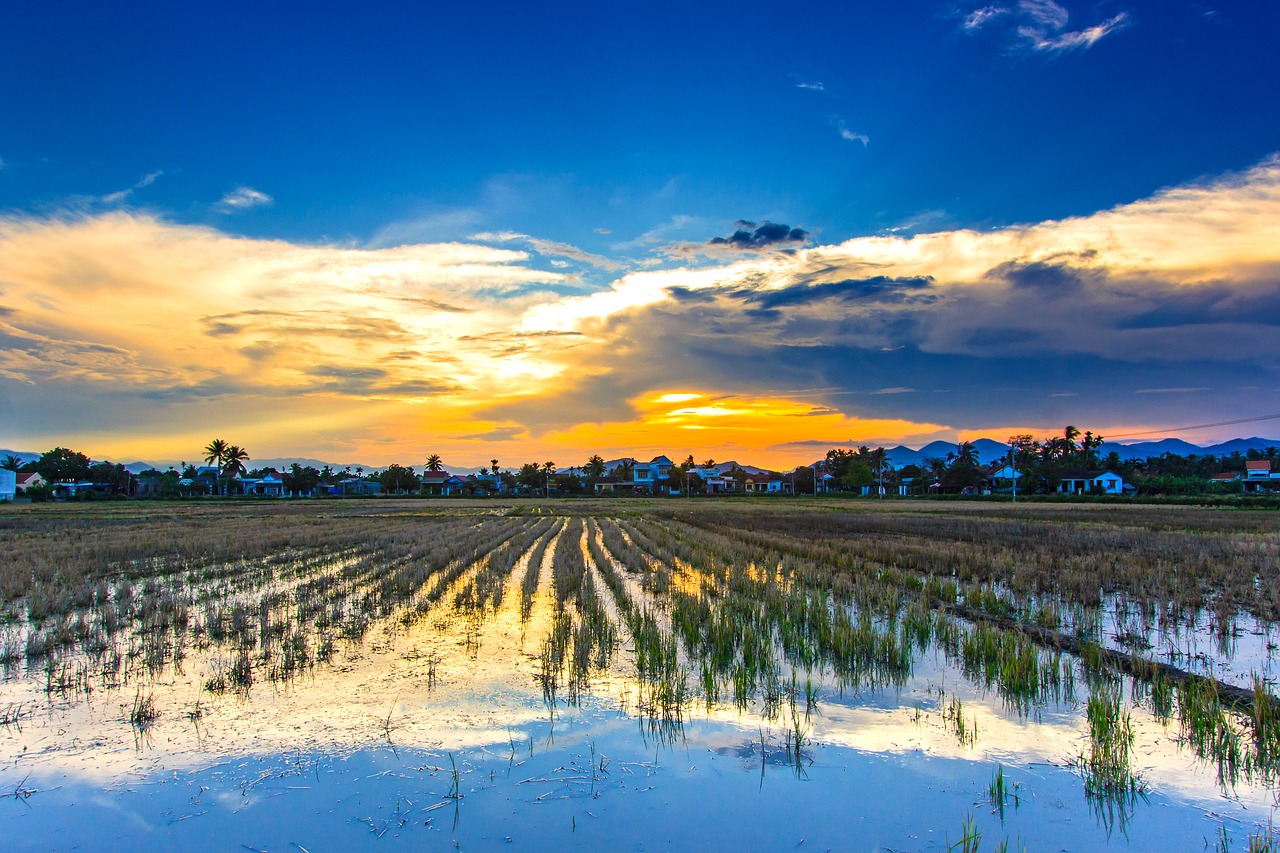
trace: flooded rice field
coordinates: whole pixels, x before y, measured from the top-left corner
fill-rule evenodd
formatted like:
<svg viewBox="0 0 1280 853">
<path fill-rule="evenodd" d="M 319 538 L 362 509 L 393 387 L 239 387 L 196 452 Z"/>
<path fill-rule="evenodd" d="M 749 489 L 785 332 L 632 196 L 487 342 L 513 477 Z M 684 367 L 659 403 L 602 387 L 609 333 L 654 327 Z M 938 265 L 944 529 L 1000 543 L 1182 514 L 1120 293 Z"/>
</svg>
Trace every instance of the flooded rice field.
<svg viewBox="0 0 1280 853">
<path fill-rule="evenodd" d="M 4 850 L 91 849 L 511 849 L 1079 850 L 1272 850 L 1280 764 L 1280 712 L 1273 655 L 1280 640 L 1280 518 L 1270 513 L 1155 507 L 676 499 L 531 503 L 417 501 L 17 507 L 0 515 L 0 837 Z"/>
</svg>

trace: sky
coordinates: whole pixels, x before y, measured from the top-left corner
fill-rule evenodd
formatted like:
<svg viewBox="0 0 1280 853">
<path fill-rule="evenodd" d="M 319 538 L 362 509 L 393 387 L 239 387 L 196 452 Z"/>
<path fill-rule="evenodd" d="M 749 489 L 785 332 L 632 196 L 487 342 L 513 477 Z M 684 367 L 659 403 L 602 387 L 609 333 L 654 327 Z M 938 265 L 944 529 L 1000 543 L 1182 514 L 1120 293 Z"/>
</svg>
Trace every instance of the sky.
<svg viewBox="0 0 1280 853">
<path fill-rule="evenodd" d="M 421 465 L 429 453 L 461 467 L 665 454 L 783 467 L 810 461 L 832 447 L 1055 433 L 1068 423 L 1112 437 L 1179 436 L 1202 444 L 1239 435 L 1280 435 L 1280 420 L 1179 432 L 1180 427 L 1280 414 L 1280 3 L 1143 0 L 766 4 L 251 4 L 94 4 L 54 0 L 9 8 L 0 44 L 0 448 L 38 451 L 61 445 L 115 460 L 193 460 L 214 436 L 244 446 L 254 458 L 292 456 L 371 465 Z"/>
</svg>

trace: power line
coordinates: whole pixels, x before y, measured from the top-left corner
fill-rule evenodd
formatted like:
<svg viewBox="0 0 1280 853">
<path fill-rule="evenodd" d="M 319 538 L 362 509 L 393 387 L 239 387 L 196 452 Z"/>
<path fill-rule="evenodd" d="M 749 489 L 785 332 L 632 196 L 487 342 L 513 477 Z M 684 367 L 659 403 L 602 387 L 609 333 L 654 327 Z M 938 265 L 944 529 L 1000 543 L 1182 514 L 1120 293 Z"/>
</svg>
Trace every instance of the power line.
<svg viewBox="0 0 1280 853">
<path fill-rule="evenodd" d="M 1107 440 L 1131 437 L 1137 437 L 1164 433 L 1188 431 L 1271 420 L 1280 419 L 1280 414 L 1268 415 L 1224 421 L 1220 422 L 1187 426 L 1160 429 L 1107 436 Z"/>
</svg>

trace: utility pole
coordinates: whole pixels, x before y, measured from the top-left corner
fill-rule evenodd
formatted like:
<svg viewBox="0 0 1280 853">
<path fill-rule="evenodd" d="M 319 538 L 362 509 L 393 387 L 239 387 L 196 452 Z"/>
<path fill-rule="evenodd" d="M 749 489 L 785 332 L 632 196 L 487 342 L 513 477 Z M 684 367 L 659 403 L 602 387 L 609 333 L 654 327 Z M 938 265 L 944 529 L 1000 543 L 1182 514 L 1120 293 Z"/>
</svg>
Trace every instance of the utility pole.
<svg viewBox="0 0 1280 853">
<path fill-rule="evenodd" d="M 1017 497 L 1018 475 L 1016 467 L 1016 450 L 1015 446 L 1011 444 L 1010 451 L 1010 465 L 1012 484 L 1012 502 L 1016 505 Z"/>
</svg>

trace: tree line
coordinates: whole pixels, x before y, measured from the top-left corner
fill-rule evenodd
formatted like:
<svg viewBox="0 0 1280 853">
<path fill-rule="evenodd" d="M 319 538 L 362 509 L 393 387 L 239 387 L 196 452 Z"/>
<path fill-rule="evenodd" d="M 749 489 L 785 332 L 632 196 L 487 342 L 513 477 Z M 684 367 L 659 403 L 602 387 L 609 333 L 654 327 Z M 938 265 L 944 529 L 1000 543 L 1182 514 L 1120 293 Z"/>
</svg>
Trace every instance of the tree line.
<svg viewBox="0 0 1280 853">
<path fill-rule="evenodd" d="M 1068 424 L 1060 434 L 1042 440 L 1025 433 L 1008 437 L 1009 455 L 993 465 L 981 465 L 974 443 L 961 441 L 947 456 L 896 467 L 884 447 L 831 448 L 821 460 L 786 471 L 794 491 L 803 494 L 823 490 L 852 491 L 872 486 L 894 491 L 906 484 L 910 493 L 961 492 L 989 483 L 994 468 L 1012 464 L 1019 474 L 1020 492 L 1055 492 L 1064 475 L 1111 470 L 1148 495 L 1188 495 L 1239 490 L 1237 485 L 1215 483 L 1212 478 L 1220 473 L 1244 473 L 1246 461 L 1277 458 L 1277 448 L 1224 455 L 1170 454 L 1126 461 L 1115 452 L 1100 456 L 1103 437 Z M 0 467 L 23 473 L 39 473 L 47 485 L 26 492 L 37 501 L 49 497 L 57 483 L 93 482 L 96 494 L 174 496 L 234 493 L 236 478 L 262 478 L 273 471 L 267 468 L 248 469 L 250 455 L 244 447 L 215 438 L 201 450 L 205 469 L 183 462 L 165 471 L 153 469 L 134 475 L 119 463 L 93 462 L 87 455 L 59 446 L 28 462 L 10 454 L 0 462 Z M 609 476 L 630 482 L 635 465 L 631 459 L 620 460 L 611 469 L 598 453 L 581 464 L 561 470 L 554 461 L 526 462 L 515 468 L 503 468 L 496 457 L 462 483 L 472 492 L 498 491 L 533 494 L 585 494 L 593 479 Z M 382 494 L 414 495 L 429 487 L 422 476 L 445 470 L 441 456 L 429 453 L 419 475 L 414 465 L 392 464 L 383 469 L 316 467 L 295 463 L 279 474 L 286 494 L 313 494 L 317 488 L 345 483 L 377 483 Z M 658 490 L 697 494 L 707 491 L 699 471 L 717 466 L 714 458 L 697 463 L 691 454 L 654 482 Z M 723 473 L 741 492 L 749 475 L 736 464 Z"/>
</svg>

